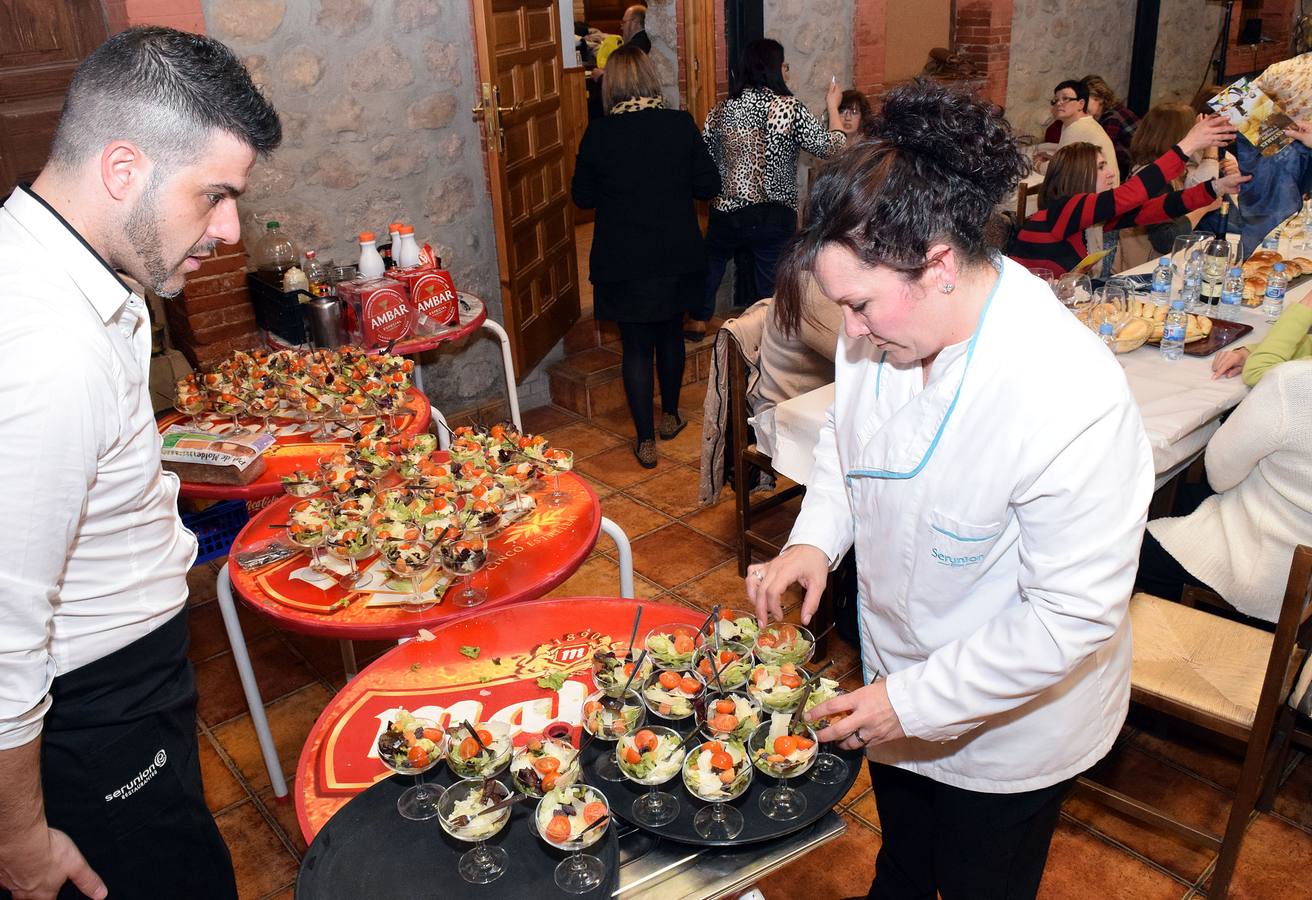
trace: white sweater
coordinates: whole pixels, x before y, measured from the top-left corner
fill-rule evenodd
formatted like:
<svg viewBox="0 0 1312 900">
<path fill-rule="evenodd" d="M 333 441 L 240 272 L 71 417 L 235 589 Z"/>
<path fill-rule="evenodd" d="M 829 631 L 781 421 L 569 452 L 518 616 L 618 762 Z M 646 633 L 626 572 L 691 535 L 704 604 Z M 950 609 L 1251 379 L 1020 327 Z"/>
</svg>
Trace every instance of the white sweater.
<svg viewBox="0 0 1312 900">
<path fill-rule="evenodd" d="M 1282 603 L 1295 544 L 1312 544 L 1312 395 L 1312 360 L 1295 360 L 1271 369 L 1210 440 L 1205 457 L 1209 482 L 1217 492 L 1189 516 L 1151 521 L 1148 530 L 1184 568 L 1218 592 L 1226 601 L 1248 615 L 1275 622 Z"/>
</svg>

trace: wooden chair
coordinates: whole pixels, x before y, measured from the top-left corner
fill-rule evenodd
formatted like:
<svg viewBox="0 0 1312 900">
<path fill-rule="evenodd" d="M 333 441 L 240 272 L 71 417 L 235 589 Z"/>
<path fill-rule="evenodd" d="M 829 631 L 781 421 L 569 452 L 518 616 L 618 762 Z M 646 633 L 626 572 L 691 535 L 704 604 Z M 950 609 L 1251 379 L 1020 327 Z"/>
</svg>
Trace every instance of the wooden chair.
<svg viewBox="0 0 1312 900">
<path fill-rule="evenodd" d="M 1022 180 L 1017 186 L 1017 199 L 1016 220 L 1018 229 L 1028 216 L 1028 205 L 1031 197 L 1037 197 L 1042 183 L 1031 186 Z"/>
<path fill-rule="evenodd" d="M 1132 701 L 1245 743 L 1241 772 L 1224 832 L 1220 837 L 1198 830 L 1151 806 L 1085 778 L 1078 783 L 1121 814 L 1163 828 L 1188 841 L 1219 851 L 1208 894 L 1210 900 L 1225 898 L 1253 809 L 1269 810 L 1290 750 L 1298 715 L 1290 704 L 1290 691 L 1312 643 L 1312 620 L 1309 616 L 1309 594 L 1312 589 L 1312 547 L 1298 546 L 1294 551 L 1286 592 L 1274 633 L 1148 594 L 1135 594 L 1130 603 L 1133 643 Z"/>
<path fill-rule="evenodd" d="M 752 498 L 751 489 L 755 482 L 753 474 L 758 472 L 777 478 L 771 459 L 751 440 L 747 391 L 750 363 L 743 354 L 737 340 L 730 333 L 728 355 L 729 422 L 730 443 L 729 451 L 732 455 L 738 544 L 737 549 L 740 575 L 745 577 L 754 550 L 771 557 L 779 553 L 783 547 L 755 529 L 755 522 L 761 515 L 804 493 L 804 485 L 793 485 L 764 498 Z"/>
</svg>

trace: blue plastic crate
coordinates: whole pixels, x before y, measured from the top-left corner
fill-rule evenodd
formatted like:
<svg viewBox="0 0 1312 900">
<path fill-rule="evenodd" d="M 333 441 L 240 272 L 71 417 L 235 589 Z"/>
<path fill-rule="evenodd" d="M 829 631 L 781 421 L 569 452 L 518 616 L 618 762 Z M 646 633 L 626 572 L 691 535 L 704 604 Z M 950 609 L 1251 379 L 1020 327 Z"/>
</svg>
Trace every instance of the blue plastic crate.
<svg viewBox="0 0 1312 900">
<path fill-rule="evenodd" d="M 246 502 L 239 500 L 218 502 L 198 512 L 185 512 L 180 515 L 184 524 L 196 535 L 198 542 L 197 564 L 226 555 L 229 551 L 237 535 L 248 520 Z"/>
</svg>

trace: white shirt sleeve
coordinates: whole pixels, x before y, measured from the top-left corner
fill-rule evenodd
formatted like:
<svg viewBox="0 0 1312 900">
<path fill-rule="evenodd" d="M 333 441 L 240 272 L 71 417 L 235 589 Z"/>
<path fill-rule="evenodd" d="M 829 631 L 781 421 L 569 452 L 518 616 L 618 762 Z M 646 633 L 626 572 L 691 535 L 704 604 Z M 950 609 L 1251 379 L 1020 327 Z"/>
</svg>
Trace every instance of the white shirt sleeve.
<svg viewBox="0 0 1312 900">
<path fill-rule="evenodd" d="M 8 320 L 0 337 L 0 494 L 5 506 L 5 546 L 0 572 L 0 739 L 0 750 L 26 745 L 39 734 L 55 669 L 49 650 L 50 623 L 59 597 L 64 570 L 97 468 L 98 434 L 103 432 L 106 395 L 112 393 L 110 382 L 96 383 L 94 368 L 71 364 L 58 351 L 59 333 L 48 320 L 21 315 Z M 4 292 L 10 306 L 41 303 L 39 297 Z"/>
<path fill-rule="evenodd" d="M 1051 459 L 1018 487 L 1012 502 L 1020 532 L 1018 587 L 1021 602 L 995 617 L 964 638 L 942 646 L 922 662 L 887 676 L 888 697 L 907 735 L 929 741 L 955 740 L 993 717 L 1021 705 L 1056 684 L 1118 631 L 1128 608 L 1153 481 L 1151 454 L 1137 409 L 1128 397 L 1095 417 L 1062 430 L 1050 423 L 1026 442 L 1033 459 Z M 1099 460 L 1129 460 L 1121 466 L 1100 465 Z"/>
</svg>

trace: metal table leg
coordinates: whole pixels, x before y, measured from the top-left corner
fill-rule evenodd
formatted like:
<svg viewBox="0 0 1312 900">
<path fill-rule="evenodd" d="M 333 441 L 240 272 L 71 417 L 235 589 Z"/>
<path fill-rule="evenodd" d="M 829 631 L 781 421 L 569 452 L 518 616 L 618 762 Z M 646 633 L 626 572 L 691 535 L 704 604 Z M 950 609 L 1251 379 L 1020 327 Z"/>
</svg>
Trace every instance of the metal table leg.
<svg viewBox="0 0 1312 900">
<path fill-rule="evenodd" d="M 280 762 L 268 723 L 262 699 L 251 664 L 246 644 L 234 603 L 228 567 L 224 565 L 219 572 L 216 585 L 218 602 L 256 735 L 275 796 L 279 798 L 287 797 L 288 792 Z"/>
<path fill-rule="evenodd" d="M 341 640 L 339 643 L 344 667 L 345 677 L 348 682 L 355 677 L 358 672 L 353 642 L 349 640 Z"/>
<path fill-rule="evenodd" d="M 511 419 L 518 430 L 523 431 L 520 413 L 518 396 L 515 380 L 513 362 L 509 338 L 507 333 L 501 325 L 487 317 L 481 326 L 491 331 L 498 337 L 501 344 L 504 370 L 511 415 Z"/>
<path fill-rule="evenodd" d="M 620 585 L 620 597 L 628 599 L 634 599 L 634 578 L 631 545 L 627 535 L 619 525 L 603 516 L 600 523 L 600 530 L 611 538 L 615 542 L 619 555 Z"/>
</svg>

